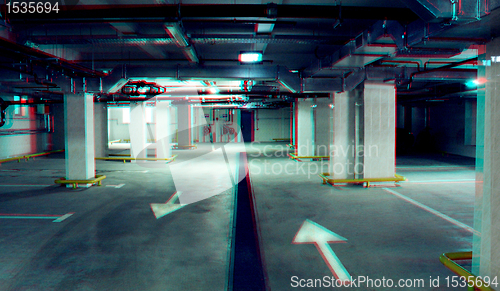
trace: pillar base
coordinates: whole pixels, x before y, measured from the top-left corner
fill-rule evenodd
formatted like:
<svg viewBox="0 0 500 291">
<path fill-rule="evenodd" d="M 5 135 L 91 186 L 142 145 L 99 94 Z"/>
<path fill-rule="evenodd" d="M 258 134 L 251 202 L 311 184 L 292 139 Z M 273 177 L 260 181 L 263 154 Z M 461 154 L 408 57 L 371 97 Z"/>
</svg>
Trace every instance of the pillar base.
<svg viewBox="0 0 500 291">
<path fill-rule="evenodd" d="M 407 181 L 407 179 L 403 176 L 394 173 L 394 177 L 376 178 L 351 179 L 333 179 L 330 177 L 330 173 L 323 173 L 317 175 L 323 180 L 323 184 L 329 184 L 333 186 L 336 184 L 352 184 L 367 185 L 364 187 L 370 187 L 370 183 L 383 182 L 394 182 L 396 186 L 399 186 L 399 182 L 403 181 Z"/>
<path fill-rule="evenodd" d="M 328 160 L 331 158 L 328 156 L 299 156 L 295 153 L 291 153 L 287 156 L 291 159 L 297 161 L 302 162 L 303 159 L 308 159 L 311 161 L 317 161 Z"/>
<path fill-rule="evenodd" d="M 197 145 L 195 144 L 191 145 L 174 145 L 173 144 L 172 149 L 185 149 L 189 150 L 196 149 L 197 147 Z"/>
<path fill-rule="evenodd" d="M 134 158 L 129 155 L 123 155 L 115 154 L 114 156 L 110 157 L 96 157 L 95 160 L 114 160 L 123 161 L 123 163 L 126 163 L 126 161 L 130 161 L 131 162 L 139 160 L 146 161 L 166 161 L 166 163 L 174 162 L 177 155 L 173 155 L 169 158 Z"/>
<path fill-rule="evenodd" d="M 55 181 L 56 184 L 60 184 L 62 185 L 66 184 L 66 186 L 75 189 L 78 187 L 85 188 L 95 185 L 101 186 L 101 181 L 107 177 L 104 175 L 96 175 L 94 179 L 82 180 L 67 180 L 63 177 Z"/>
</svg>

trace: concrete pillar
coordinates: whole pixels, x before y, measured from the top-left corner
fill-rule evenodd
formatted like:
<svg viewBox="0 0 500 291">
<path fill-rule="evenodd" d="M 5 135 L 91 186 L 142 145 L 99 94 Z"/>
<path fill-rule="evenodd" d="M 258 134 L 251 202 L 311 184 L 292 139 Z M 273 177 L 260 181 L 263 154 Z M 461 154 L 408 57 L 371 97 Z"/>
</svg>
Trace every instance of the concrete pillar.
<svg viewBox="0 0 500 291">
<path fill-rule="evenodd" d="M 394 85 L 386 84 L 371 84 L 365 83 L 363 95 L 364 113 L 364 134 L 362 152 L 358 154 L 363 156 L 363 178 L 379 178 L 394 177 L 395 171 L 395 141 L 396 119 L 396 91 Z"/>
<path fill-rule="evenodd" d="M 314 122 L 315 126 L 314 130 L 315 142 L 315 156 L 329 156 L 330 140 L 330 130 L 331 125 L 330 120 L 330 116 L 332 113 L 332 109 L 331 107 L 333 100 L 332 98 L 321 98 L 316 100 L 316 105 L 317 105 L 314 109 Z"/>
<path fill-rule="evenodd" d="M 480 58 L 484 58 L 486 63 L 491 62 L 491 65 L 484 67 L 480 65 L 477 76 L 486 81 L 485 90 L 478 90 L 477 101 L 476 155 L 476 195 L 474 213 L 474 227 L 476 231 L 473 238 L 473 263 L 472 270 L 474 274 L 483 277 L 487 276 L 491 278 L 500 277 L 500 153 L 498 149 L 500 145 L 500 102 L 499 96 L 500 92 L 500 63 L 498 59 L 500 52 L 500 38 L 496 38 L 486 45 L 486 53 L 479 51 Z"/>
<path fill-rule="evenodd" d="M 138 158 L 147 158 L 146 139 L 146 131 L 145 108 L 145 102 L 131 102 L 130 107 L 130 123 L 129 128 L 131 148 L 131 157 Z"/>
<path fill-rule="evenodd" d="M 332 140 L 330 151 L 330 171 L 336 179 L 387 178 L 395 175 L 395 129 L 396 125 L 395 106 L 395 89 L 394 85 L 363 83 L 351 91 L 335 94 L 333 101 Z"/>
<path fill-rule="evenodd" d="M 95 102 L 94 105 L 94 118 L 95 140 L 95 157 L 107 157 L 109 148 L 108 147 L 108 108 L 107 103 L 103 102 Z"/>
<path fill-rule="evenodd" d="M 195 143 L 199 143 L 202 141 L 203 133 L 203 128 L 201 125 L 204 118 L 200 112 L 203 109 L 200 107 L 194 107 L 193 105 L 192 112 L 192 120 L 193 118 L 192 127 L 192 142 Z"/>
<path fill-rule="evenodd" d="M 330 162 L 329 171 L 331 176 L 335 179 L 355 179 L 354 173 L 355 155 L 354 151 L 355 129 L 355 100 L 349 96 L 349 92 L 343 92 L 341 93 L 335 93 L 333 99 L 333 106 L 331 118 L 331 134 L 330 157 Z"/>
<path fill-rule="evenodd" d="M 170 101 L 157 101 L 156 106 L 156 154 L 157 158 L 169 158 L 172 156 L 171 135 L 171 131 L 170 127 L 171 121 L 171 110 Z"/>
<path fill-rule="evenodd" d="M 188 104 L 178 104 L 177 107 L 178 132 L 178 147 L 187 146 L 191 146 L 191 126 L 192 128 L 191 121 L 192 121 L 191 114 L 191 106 Z"/>
<path fill-rule="evenodd" d="M 94 142 L 94 103 L 92 94 L 82 93 L 84 94 L 65 94 L 64 99 L 65 150 L 66 180 L 87 180 L 95 177 Z"/>
<path fill-rule="evenodd" d="M 297 156 L 314 156 L 314 127 L 313 104 L 313 99 L 297 99 L 295 108 L 296 112 L 295 116 L 296 138 L 296 144 L 295 144 L 297 151 Z"/>
</svg>

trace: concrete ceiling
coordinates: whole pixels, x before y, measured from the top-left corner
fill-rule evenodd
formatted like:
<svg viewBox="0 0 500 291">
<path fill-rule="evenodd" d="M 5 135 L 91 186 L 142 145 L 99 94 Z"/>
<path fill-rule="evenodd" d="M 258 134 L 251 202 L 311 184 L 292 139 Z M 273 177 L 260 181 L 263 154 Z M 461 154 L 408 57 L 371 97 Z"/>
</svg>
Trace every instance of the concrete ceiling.
<svg viewBox="0 0 500 291">
<path fill-rule="evenodd" d="M 468 79 L 476 75 L 478 48 L 499 32 L 500 26 L 496 1 L 476 0 L 462 0 L 457 2 L 461 6 L 454 6 L 446 1 L 428 0 L 376 1 L 363 0 L 323 1 L 280 1 L 270 4 L 265 1 L 181 1 L 153 0 L 149 1 L 101 0 L 66 1 L 67 5 L 61 5 L 60 13 L 28 14 L 6 14 L 4 4 L 0 29 L 2 45 L 0 59 L 2 91 L 6 98 L 12 94 L 43 95 L 47 98 L 56 98 L 46 91 L 67 90 L 69 79 L 87 78 L 88 84 L 101 83 L 93 79 L 102 78 L 105 89 L 122 77 L 134 77 L 127 68 L 151 70 L 158 75 L 147 77 L 178 77 L 184 73 L 184 78 L 205 78 L 208 82 L 213 74 L 220 79 L 234 79 L 234 75 L 253 81 L 260 92 L 282 92 L 295 94 L 340 91 L 349 89 L 346 85 L 369 79 L 395 83 L 401 96 L 400 101 L 429 99 L 471 91 L 462 86 Z M 237 62 L 239 51 L 263 50 L 263 63 L 251 70 Z M 19 85 L 19 73 L 29 82 L 55 83 L 53 88 L 38 84 L 40 88 Z M 167 28 L 173 24 L 188 42 L 180 46 Z M 383 76 L 371 73 L 375 70 L 384 70 Z M 245 74 L 233 73 L 240 69 L 247 70 Z M 98 85 L 91 90 L 101 90 Z M 462 62 L 460 66 L 453 66 L 457 62 Z"/>
</svg>

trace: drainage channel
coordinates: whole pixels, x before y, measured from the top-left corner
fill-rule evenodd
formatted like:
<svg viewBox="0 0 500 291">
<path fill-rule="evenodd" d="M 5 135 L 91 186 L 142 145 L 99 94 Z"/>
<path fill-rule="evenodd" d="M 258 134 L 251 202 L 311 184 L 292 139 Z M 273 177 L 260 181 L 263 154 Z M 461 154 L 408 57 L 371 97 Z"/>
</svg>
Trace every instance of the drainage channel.
<svg viewBox="0 0 500 291">
<path fill-rule="evenodd" d="M 246 153 L 239 153 L 239 161 L 238 172 L 236 176 L 242 175 L 246 176 L 236 186 L 235 191 L 233 221 L 233 232 L 231 246 L 231 255 L 229 275 L 228 290 L 241 291 L 249 290 L 254 291 L 266 290 L 264 266 L 261 257 L 254 205 L 253 195 L 249 178 L 249 175 L 245 175 L 245 170 L 248 174 L 247 158 Z"/>
</svg>

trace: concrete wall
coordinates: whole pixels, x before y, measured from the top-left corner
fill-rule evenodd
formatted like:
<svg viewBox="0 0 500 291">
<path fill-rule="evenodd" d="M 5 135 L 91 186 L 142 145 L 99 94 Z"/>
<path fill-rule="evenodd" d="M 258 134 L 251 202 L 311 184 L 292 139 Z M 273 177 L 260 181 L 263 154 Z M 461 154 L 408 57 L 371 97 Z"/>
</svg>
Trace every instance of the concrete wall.
<svg viewBox="0 0 500 291">
<path fill-rule="evenodd" d="M 398 104 L 396 108 L 397 118 L 396 122 L 397 128 L 404 128 L 404 106 Z"/>
<path fill-rule="evenodd" d="M 256 110 L 254 127 L 255 131 L 255 136 L 254 134 L 255 141 L 273 141 L 272 138 L 290 138 L 290 107 L 278 109 L 275 110 L 271 109 L 258 109 Z"/>
<path fill-rule="evenodd" d="M 50 113 L 53 120 L 53 129 L 52 137 L 51 150 L 59 150 L 65 148 L 65 144 L 64 121 L 64 103 L 58 104 L 50 104 Z"/>
<path fill-rule="evenodd" d="M 414 107 L 410 110 L 412 110 L 412 114 L 411 131 L 414 135 L 416 137 L 421 131 L 425 129 L 426 125 L 426 107 Z"/>
<path fill-rule="evenodd" d="M 129 109 L 129 107 L 108 107 L 108 117 L 109 139 L 110 141 L 117 140 L 130 140 L 129 124 L 123 122 L 123 108 Z M 154 107 L 152 110 L 152 121 L 154 122 L 147 123 L 146 128 L 147 137 L 148 141 L 155 140 L 155 123 L 154 123 L 156 111 Z M 176 126 L 177 122 L 176 119 L 176 115 L 172 115 L 171 120 L 171 131 L 173 134 L 173 138 L 175 138 Z M 175 108 L 171 108 L 171 113 L 175 113 Z"/>
<path fill-rule="evenodd" d="M 221 142 L 225 143 L 235 141 L 238 137 L 238 133 L 240 132 L 241 120 L 241 115 L 239 110 L 231 109 L 214 109 L 209 107 L 203 108 L 195 107 L 194 109 L 198 116 L 193 121 L 193 136 L 194 140 L 198 139 L 200 143 Z M 210 134 L 204 131 L 206 127 L 210 128 Z"/>
<path fill-rule="evenodd" d="M 16 134 L 16 131 L 25 130 L 43 130 L 46 126 L 43 113 L 37 112 L 37 106 L 20 106 L 18 114 L 15 114 L 16 108 L 15 106 L 9 106 L 6 111 L 6 124 L 0 128 L 0 158 L 4 158 L 28 154 L 41 152 L 53 149 L 52 142 L 52 134 L 47 132 L 28 133 Z M 62 130 L 64 131 L 64 127 L 61 123 Z"/>
<path fill-rule="evenodd" d="M 466 107 L 465 102 L 458 103 L 444 102 L 443 103 L 430 107 L 430 118 L 429 122 L 431 136 L 436 150 L 453 154 L 471 157 L 475 157 L 476 149 L 475 145 L 466 145 L 465 138 L 465 126 L 471 127 L 475 127 L 475 123 L 471 123 L 469 118 L 469 122 L 466 122 Z M 416 143 L 419 143 L 419 135 L 416 135 Z"/>
</svg>

